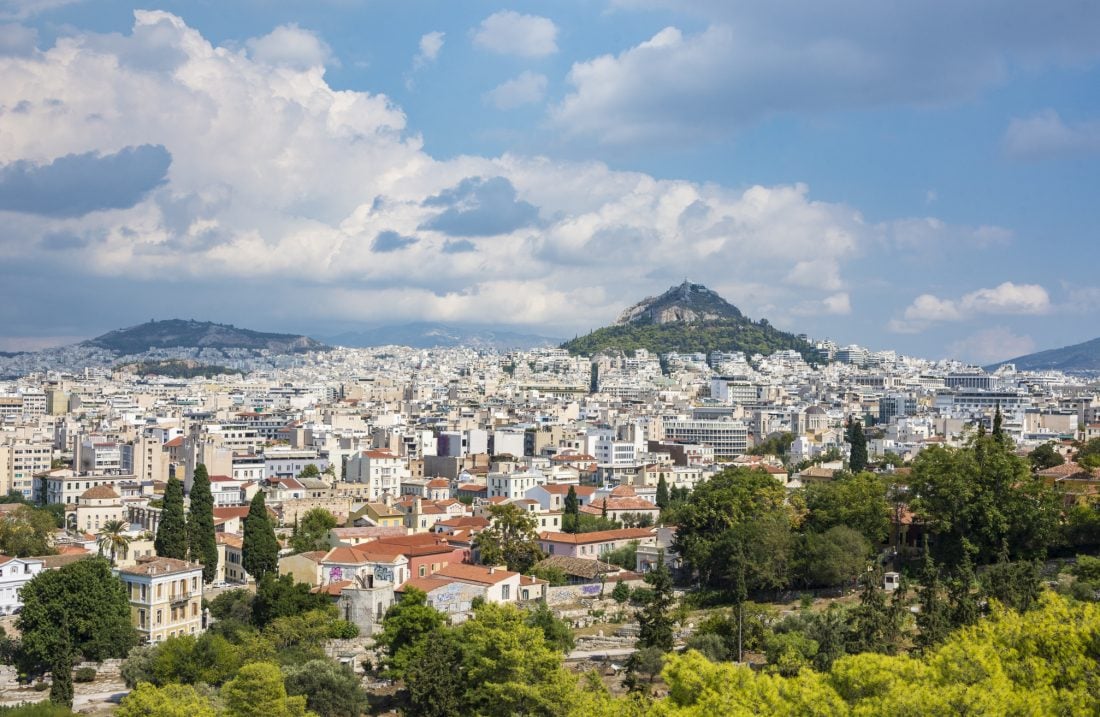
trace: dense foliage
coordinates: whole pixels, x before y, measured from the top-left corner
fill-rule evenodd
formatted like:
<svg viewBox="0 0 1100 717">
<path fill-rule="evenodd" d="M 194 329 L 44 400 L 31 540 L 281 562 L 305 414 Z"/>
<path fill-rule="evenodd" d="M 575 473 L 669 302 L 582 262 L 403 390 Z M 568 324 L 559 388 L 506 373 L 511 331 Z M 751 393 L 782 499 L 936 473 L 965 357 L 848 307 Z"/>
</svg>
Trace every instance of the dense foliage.
<svg viewBox="0 0 1100 717">
<path fill-rule="evenodd" d="M 474 547 L 479 553 L 481 563 L 487 565 L 505 565 L 508 569 L 525 573 L 544 556 L 539 546 L 536 518 L 514 504 L 493 505 L 489 509 L 490 526 L 477 534 L 474 539 Z"/>
<path fill-rule="evenodd" d="M 50 512 L 27 505 L 22 505 L 13 511 L 0 516 L 0 554 L 15 557 L 39 556 L 52 554 L 56 552 L 51 544 L 51 537 L 57 526 L 54 517 Z"/>
<path fill-rule="evenodd" d="M 318 507 L 310 510 L 296 523 L 290 539 L 290 547 L 297 553 L 322 550 L 326 550 L 330 547 L 329 542 L 329 531 L 338 525 L 337 519 L 326 509 Z"/>
<path fill-rule="evenodd" d="M 807 361 L 817 360 L 813 348 L 810 344 L 794 335 L 774 328 L 765 321 L 756 323 L 744 318 L 701 321 L 691 323 L 675 322 L 660 324 L 638 324 L 634 323 L 604 327 L 562 344 L 572 355 L 594 355 L 603 351 L 616 350 L 632 353 L 641 347 L 655 354 L 674 352 L 699 353 L 741 351 L 748 355 L 757 354 L 768 355 L 782 349 L 792 349 L 800 353 Z"/>
<path fill-rule="evenodd" d="M 276 573 L 278 566 L 278 555 L 279 547 L 270 518 L 265 505 L 264 492 L 258 491 L 252 500 L 244 522 L 243 531 L 242 566 L 247 573 L 259 582 L 267 573 Z"/>
<path fill-rule="evenodd" d="M 184 510 L 183 483 L 175 477 L 169 477 L 165 491 L 163 503 L 154 543 L 154 548 L 157 556 L 185 560 L 187 556 L 187 531 Z"/>
<path fill-rule="evenodd" d="M 209 476 L 205 465 L 199 463 L 194 471 L 190 499 L 190 507 L 186 523 L 189 555 L 190 561 L 203 564 L 203 581 L 207 583 L 213 582 L 217 574 L 218 562 L 218 553 L 213 514 L 213 499 Z"/>
</svg>

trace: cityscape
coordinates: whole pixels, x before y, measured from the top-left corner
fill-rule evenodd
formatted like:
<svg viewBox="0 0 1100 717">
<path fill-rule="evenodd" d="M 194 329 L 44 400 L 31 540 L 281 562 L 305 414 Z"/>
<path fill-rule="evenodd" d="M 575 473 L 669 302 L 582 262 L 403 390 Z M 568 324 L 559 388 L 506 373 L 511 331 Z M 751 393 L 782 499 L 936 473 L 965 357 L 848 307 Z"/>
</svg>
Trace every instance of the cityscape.
<svg viewBox="0 0 1100 717">
<path fill-rule="evenodd" d="M 163 3 L 154 8 L 84 0 L 0 0 L 0 646 L 0 715 L 156 717 L 588 717 L 802 715 L 1091 715 L 1100 713 L 1100 337 L 1098 254 L 1100 7 L 1071 2 L 749 4 L 654 0 L 487 4 L 479 2 Z"/>
</svg>

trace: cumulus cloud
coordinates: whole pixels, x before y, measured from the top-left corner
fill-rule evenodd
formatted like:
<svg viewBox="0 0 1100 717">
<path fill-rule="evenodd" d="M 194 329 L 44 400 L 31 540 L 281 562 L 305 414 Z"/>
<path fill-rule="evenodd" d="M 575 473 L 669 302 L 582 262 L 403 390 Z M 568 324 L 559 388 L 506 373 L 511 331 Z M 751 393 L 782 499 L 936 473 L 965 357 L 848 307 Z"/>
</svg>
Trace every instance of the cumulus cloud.
<svg viewBox="0 0 1100 717">
<path fill-rule="evenodd" d="M 917 332 L 936 322 L 966 320 L 985 315 L 1038 315 L 1050 312 L 1051 304 L 1048 292 L 1040 285 L 1005 282 L 993 288 L 982 288 L 964 295 L 958 299 L 947 299 L 928 294 L 919 295 L 904 311 L 902 320 L 895 319 L 888 325 L 891 330 L 901 333 Z"/>
<path fill-rule="evenodd" d="M 161 145 L 145 145 L 137 147 L 127 147 L 113 154 L 101 155 L 96 152 L 66 155 L 41 166 L 22 160 L 0 167 L 0 210 L 60 217 L 73 217 L 104 209 L 122 209 L 134 206 L 151 190 L 164 182 L 171 160 L 170 153 Z"/>
<path fill-rule="evenodd" d="M 0 302 L 0 322 L 13 334 L 62 314 L 84 322 L 105 320 L 79 297 L 95 294 L 114 307 L 140 307 L 143 315 L 111 318 L 111 323 L 146 319 L 150 310 L 169 316 L 182 300 L 213 318 L 242 322 L 257 314 L 304 325 L 322 315 L 347 322 L 371 319 L 373 306 L 384 305 L 394 320 L 491 320 L 566 334 L 606 323 L 641 295 L 657 293 L 689 276 L 721 293 L 751 316 L 805 328 L 808 318 L 844 315 L 853 305 L 850 261 L 879 246 L 890 225 L 868 225 L 853 206 L 814 199 L 806 184 L 731 188 L 613 170 L 605 164 L 520 156 L 435 158 L 424 150 L 419 136 L 406 132 L 404 115 L 386 96 L 330 87 L 316 62 L 289 64 L 212 43 L 173 14 L 139 11 L 130 35 L 75 34 L 30 55 L 0 57 L 0 106 L 7 108 L 0 138 L 0 163 L 10 184 L 81 179 L 79 197 L 10 201 L 0 242 L 0 285 L 27 302 Z M 33 290 L 45 265 L 63 288 L 44 297 Z M 274 309 L 263 289 L 276 283 L 285 299 Z M 103 160 L 113 162 L 110 182 L 102 181 Z"/>
<path fill-rule="evenodd" d="M 280 65 L 302 70 L 326 66 L 333 61 L 332 50 L 315 32 L 299 27 L 295 22 L 277 27 L 270 33 L 264 36 L 247 40 L 246 45 L 252 58 L 259 62 L 272 65 Z"/>
<path fill-rule="evenodd" d="M 1069 124 L 1065 123 L 1059 114 L 1053 110 L 1048 110 L 1026 118 L 1013 118 L 1006 129 L 1003 141 L 1006 151 L 1014 157 L 1028 159 L 1086 154 L 1100 152 L 1100 121 L 1087 121 Z"/>
<path fill-rule="evenodd" d="M 434 31 L 425 34 L 421 37 L 418 45 L 419 51 L 414 60 L 414 66 L 419 67 L 435 61 L 438 57 L 444 44 L 445 33 L 438 31 Z"/>
<path fill-rule="evenodd" d="M 552 120 L 567 134 L 610 144 L 652 141 L 691 142 L 725 135 L 732 129 L 776 114 L 858 109 L 897 105 L 927 105 L 958 101 L 1004 80 L 1010 62 L 1027 62 L 1037 67 L 1100 57 L 1100 5 L 1061 0 L 1038 4 L 1027 0 L 979 0 L 962 4 L 941 0 L 903 0 L 885 5 L 850 2 L 805 3 L 794 0 L 754 3 L 669 0 L 665 2 L 623 2 L 623 6 L 658 5 L 696 13 L 707 25 L 696 33 L 669 26 L 623 51 L 575 62 L 567 78 L 574 88 L 552 112 Z M 990 23 L 990 17 L 1012 18 L 1012 22 Z M 929 38 L 935 38 L 935 52 L 928 52 Z"/>
<path fill-rule="evenodd" d="M 0 55 L 28 55 L 36 49 L 37 39 L 37 32 L 34 28 L 30 28 L 20 24 L 0 24 Z"/>
<path fill-rule="evenodd" d="M 538 103 L 544 98 L 547 85 L 547 78 L 543 75 L 526 71 L 514 78 L 506 81 L 485 94 L 485 99 L 499 109 L 512 109 L 527 104 Z"/>
<path fill-rule="evenodd" d="M 948 348 L 949 354 L 955 357 L 980 364 L 989 364 L 1032 353 L 1036 346 L 1034 341 L 1030 336 L 1017 334 L 1004 327 L 994 327 L 983 330 L 952 343 Z"/>
<path fill-rule="evenodd" d="M 500 54 L 516 55 L 526 57 L 541 57 L 556 53 L 558 49 L 556 42 L 558 29 L 554 22 L 545 17 L 521 14 L 514 11 L 507 10 L 495 13 L 484 19 L 474 33 L 473 40 L 476 46 Z"/>
</svg>

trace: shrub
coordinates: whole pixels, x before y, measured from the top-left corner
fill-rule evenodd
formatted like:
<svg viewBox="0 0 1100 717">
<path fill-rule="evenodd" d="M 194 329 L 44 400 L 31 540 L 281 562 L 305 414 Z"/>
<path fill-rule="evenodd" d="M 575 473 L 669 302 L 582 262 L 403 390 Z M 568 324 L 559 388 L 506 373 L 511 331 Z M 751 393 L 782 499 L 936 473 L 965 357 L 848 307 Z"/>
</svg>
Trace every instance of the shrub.
<svg viewBox="0 0 1100 717">
<path fill-rule="evenodd" d="M 75 682 L 83 683 L 92 682 L 96 679 L 97 671 L 91 667 L 80 667 L 74 671 L 73 678 Z"/>
</svg>

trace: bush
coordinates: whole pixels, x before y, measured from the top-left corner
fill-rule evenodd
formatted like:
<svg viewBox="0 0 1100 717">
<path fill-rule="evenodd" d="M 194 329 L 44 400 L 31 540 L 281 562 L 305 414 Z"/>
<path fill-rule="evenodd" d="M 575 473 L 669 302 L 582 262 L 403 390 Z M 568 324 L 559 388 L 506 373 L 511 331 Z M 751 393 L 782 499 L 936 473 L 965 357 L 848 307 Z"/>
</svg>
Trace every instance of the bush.
<svg viewBox="0 0 1100 717">
<path fill-rule="evenodd" d="M 359 636 L 360 632 L 359 627 L 354 623 L 344 620 L 336 620 L 331 626 L 329 630 L 329 637 L 332 639 L 351 639 Z"/>
<path fill-rule="evenodd" d="M 74 682 L 85 683 L 92 682 L 96 679 L 97 671 L 91 667 L 80 667 L 74 671 L 73 676 Z"/>
<path fill-rule="evenodd" d="M 34 683 L 33 688 L 34 690 L 39 692 L 48 690 L 50 687 L 49 683 L 41 680 Z"/>
</svg>

